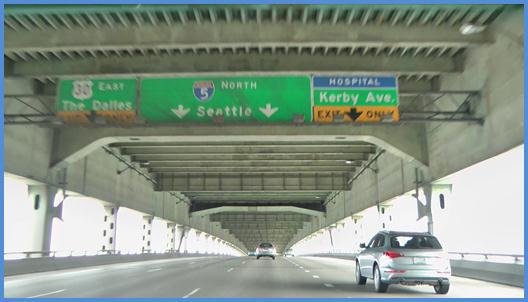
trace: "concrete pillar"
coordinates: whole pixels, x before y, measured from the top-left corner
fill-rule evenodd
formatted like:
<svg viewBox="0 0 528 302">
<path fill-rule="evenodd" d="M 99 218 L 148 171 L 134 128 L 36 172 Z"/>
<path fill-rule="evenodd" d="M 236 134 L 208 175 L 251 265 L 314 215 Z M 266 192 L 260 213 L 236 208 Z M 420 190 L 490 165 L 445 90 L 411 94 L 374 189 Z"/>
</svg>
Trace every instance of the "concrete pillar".
<svg viewBox="0 0 528 302">
<path fill-rule="evenodd" d="M 210 254 L 212 251 L 210 244 L 210 235 L 204 233 L 203 238 L 202 246 L 204 254 Z"/>
<path fill-rule="evenodd" d="M 32 221 L 33 221 L 33 226 L 34 240 L 32 244 L 32 250 L 37 251 L 50 251 L 51 243 L 53 217 L 59 217 L 60 219 L 61 213 L 62 205 L 56 208 L 53 205 L 55 196 L 57 192 L 56 188 L 46 185 L 28 185 L 28 201 L 31 203 L 34 210 Z"/>
<path fill-rule="evenodd" d="M 353 245 L 353 250 L 358 251 L 359 251 L 359 245 L 362 243 L 368 243 L 365 240 L 364 235 L 362 231 L 362 227 L 361 220 L 363 217 L 358 215 L 354 215 L 350 218 L 352 218 L 352 224 L 353 236 L 351 241 L 352 247 Z"/>
<path fill-rule="evenodd" d="M 197 230 L 195 230 L 196 237 L 195 246 L 194 248 L 197 253 L 202 253 L 202 232 Z"/>
<path fill-rule="evenodd" d="M 336 227 L 337 226 L 333 225 L 329 227 L 328 226 L 329 243 L 330 243 L 329 250 L 330 253 L 334 253 L 335 251 L 334 238 L 333 233 L 335 233 Z"/>
<path fill-rule="evenodd" d="M 184 232 L 185 227 L 181 225 L 176 225 L 175 230 L 175 237 L 176 241 L 175 248 L 176 252 L 181 253 L 185 252 L 184 251 L 183 247 L 185 231 Z"/>
<path fill-rule="evenodd" d="M 104 220 L 103 237 L 101 249 L 103 251 L 107 251 L 110 253 L 115 253 L 116 247 L 117 222 L 118 206 L 113 205 L 111 206 L 104 206 L 105 213 Z"/>
<path fill-rule="evenodd" d="M 142 251 L 143 253 L 152 251 L 151 250 L 151 238 L 152 228 L 153 216 L 147 215 L 149 216 L 143 216 L 143 228 L 142 247 Z"/>
<path fill-rule="evenodd" d="M 180 246 L 179 251 L 181 253 L 188 253 L 189 249 L 188 248 L 188 241 L 190 229 L 189 227 L 182 226 L 181 229 L 182 234 Z"/>
<path fill-rule="evenodd" d="M 387 205 L 380 205 L 380 209 L 379 216 L 380 214 L 381 227 L 383 230 L 388 229 L 389 229 L 391 224 L 392 218 L 390 211 L 391 209 L 391 205 L 385 204 Z"/>
<path fill-rule="evenodd" d="M 222 247 L 222 240 L 220 238 L 216 238 L 216 246 L 217 252 L 216 252 L 217 254 L 221 255 L 223 254 Z"/>
<path fill-rule="evenodd" d="M 169 252 L 175 252 L 177 249 L 179 241 L 179 237 L 177 237 L 176 224 L 174 223 L 167 223 L 167 230 L 166 251 Z"/>
</svg>

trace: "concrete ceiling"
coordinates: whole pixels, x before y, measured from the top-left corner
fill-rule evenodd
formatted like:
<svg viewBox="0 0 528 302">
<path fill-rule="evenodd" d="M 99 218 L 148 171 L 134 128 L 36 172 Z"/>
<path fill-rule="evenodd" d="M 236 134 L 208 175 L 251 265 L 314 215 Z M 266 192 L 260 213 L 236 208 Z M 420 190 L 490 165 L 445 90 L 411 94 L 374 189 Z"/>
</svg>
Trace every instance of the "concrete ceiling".
<svg viewBox="0 0 528 302">
<path fill-rule="evenodd" d="M 64 77 L 125 75 L 138 77 L 203 72 L 288 72 L 367 74 L 391 73 L 398 76 L 402 119 L 414 113 L 431 118 L 438 116 L 436 107 L 446 93 L 437 89 L 440 75 L 462 72 L 465 50 L 493 42 L 486 32 L 463 36 L 459 29 L 463 24 L 490 25 L 503 10 L 505 5 L 143 5 L 50 5 L 46 6 L 6 5 L 4 18 L 5 32 L 6 81 L 21 79 L 34 81 L 35 92 L 26 95 L 6 96 L 6 102 L 21 102 L 27 107 L 13 112 L 30 123 L 39 123 L 54 115 L 54 97 L 58 80 Z M 192 201 L 191 212 L 198 213 L 217 208 L 226 209 L 209 215 L 211 219 L 230 231 L 251 250 L 261 241 L 270 241 L 282 249 L 313 213 L 324 212 L 324 201 L 332 192 L 349 189 L 349 181 L 363 164 L 375 154 L 379 146 L 363 141 L 291 141 L 226 140 L 218 142 L 116 142 L 110 146 L 150 173 L 156 181 L 156 190 L 182 193 Z M 448 111 L 451 120 L 468 98 L 451 94 L 443 109 Z M 293 207 L 306 211 L 259 212 L 256 207 Z M 247 207 L 245 212 L 229 212 L 233 207 Z"/>
</svg>

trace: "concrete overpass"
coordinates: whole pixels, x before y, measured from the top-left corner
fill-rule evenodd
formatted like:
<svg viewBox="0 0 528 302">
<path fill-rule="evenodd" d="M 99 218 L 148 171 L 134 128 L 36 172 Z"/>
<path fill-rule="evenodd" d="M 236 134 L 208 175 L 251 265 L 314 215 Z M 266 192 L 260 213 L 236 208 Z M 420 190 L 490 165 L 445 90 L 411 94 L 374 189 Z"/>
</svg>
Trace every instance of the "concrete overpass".
<svg viewBox="0 0 528 302">
<path fill-rule="evenodd" d="M 523 61 L 523 6 L 513 5 L 145 5 L 27 6 L 7 5 L 5 11 L 4 82 L 5 172 L 28 184 L 28 201 L 43 200 L 35 209 L 35 239 L 24 255 L 52 255 L 53 220 L 61 215 L 61 207 L 55 200 L 58 192 L 64 196 L 90 197 L 105 206 L 104 243 L 94 248 L 115 257 L 121 207 L 137 211 L 143 214 L 142 252 L 150 252 L 153 219 L 166 220 L 169 257 L 198 253 L 248 253 L 260 242 L 273 242 L 281 253 L 315 235 L 336 228 L 349 218 L 361 219 L 361 212 L 375 206 L 385 229 L 384 203 L 415 190 L 425 205 L 418 208 L 426 219 L 429 233 L 435 230 L 431 203 L 446 188 L 439 181 L 469 167 L 524 144 Z M 391 76 L 397 80 L 399 118 L 362 123 L 348 123 L 346 115 L 336 114 L 330 123 L 315 120 L 315 111 L 272 122 L 256 119 L 240 122 L 231 120 L 226 108 L 223 116 L 203 121 L 182 118 L 189 112 L 184 107 L 172 108 L 173 116 L 156 120 L 146 112 L 146 84 L 149 79 L 207 77 L 296 77 L 310 79 L 319 75 L 341 76 Z M 62 82 L 89 79 L 131 79 L 136 88 L 133 112 L 126 116 L 88 112 L 64 113 L 59 104 Z M 178 270 L 195 260 L 204 271 L 195 275 L 204 278 L 206 269 L 221 268 L 210 276 L 243 269 L 245 264 L 257 272 L 268 264 L 214 257 L 175 259 L 173 270 Z M 330 260 L 299 259 L 299 263 L 314 270 L 340 266 Z M 24 272 L 50 271 L 49 256 L 25 265 Z M 91 263 L 111 265 L 128 260 L 122 256 Z M 157 296 L 156 292 L 137 289 L 130 296 Z M 260 109 L 268 118 L 277 112 L 269 103 Z M 158 294 L 183 297 L 187 289 L 171 293 L 169 289 Z M 93 296 L 120 296 L 116 290 L 102 291 Z M 282 258 L 276 268 L 298 266 Z M 231 295 L 218 288 L 203 295 Z M 239 293 L 243 296 L 267 296 L 256 291 Z M 70 290 L 70 295 L 83 297 L 91 294 Z M 281 275 L 267 284 L 279 287 Z M 290 296 L 290 290 L 277 291 L 277 296 Z M 7 295 L 26 295 L 15 288 Z M 187 242 L 191 231 L 196 240 Z M 186 244 L 202 246 L 192 250 Z M 4 284 L 17 284 L 16 278 Z"/>
</svg>

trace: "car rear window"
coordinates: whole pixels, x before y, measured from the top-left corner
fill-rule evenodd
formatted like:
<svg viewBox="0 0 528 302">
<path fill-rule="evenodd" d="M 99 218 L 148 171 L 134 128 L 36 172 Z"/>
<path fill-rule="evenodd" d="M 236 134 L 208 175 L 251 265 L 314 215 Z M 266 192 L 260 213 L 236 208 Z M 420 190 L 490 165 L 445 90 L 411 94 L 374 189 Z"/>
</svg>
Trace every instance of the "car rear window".
<svg viewBox="0 0 528 302">
<path fill-rule="evenodd" d="M 272 244 L 268 243 L 264 243 L 260 244 L 260 247 L 263 248 L 271 248 L 272 246 Z"/>
<path fill-rule="evenodd" d="M 421 235 L 402 235 L 400 236 L 391 236 L 390 243 L 392 248 L 417 249 L 443 249 L 436 237 L 431 236 Z"/>
</svg>

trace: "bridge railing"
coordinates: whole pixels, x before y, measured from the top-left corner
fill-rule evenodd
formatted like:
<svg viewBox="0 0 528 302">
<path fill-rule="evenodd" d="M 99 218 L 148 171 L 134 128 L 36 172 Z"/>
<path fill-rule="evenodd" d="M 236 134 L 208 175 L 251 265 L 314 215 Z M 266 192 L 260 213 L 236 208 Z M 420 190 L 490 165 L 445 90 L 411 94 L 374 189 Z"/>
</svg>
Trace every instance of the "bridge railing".
<svg viewBox="0 0 528 302">
<path fill-rule="evenodd" d="M 109 255 L 130 255 L 153 254 L 177 254 L 179 253 L 184 254 L 187 252 L 180 252 L 177 250 L 171 250 L 170 249 L 163 251 L 148 250 L 138 251 L 132 251 L 110 250 L 80 250 L 46 251 L 32 251 L 12 252 L 8 252 L 4 253 L 4 260 L 29 259 L 27 258 L 60 257 L 92 256 Z M 220 253 L 210 253 L 203 253 L 201 254 L 214 255 L 220 255 Z"/>
<path fill-rule="evenodd" d="M 449 252 L 450 259 L 453 260 L 478 261 L 484 262 L 501 263 L 506 263 L 513 264 L 524 265 L 524 255 L 514 254 L 485 253 L 463 252 Z"/>
</svg>

